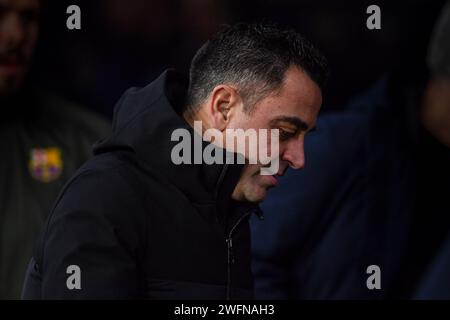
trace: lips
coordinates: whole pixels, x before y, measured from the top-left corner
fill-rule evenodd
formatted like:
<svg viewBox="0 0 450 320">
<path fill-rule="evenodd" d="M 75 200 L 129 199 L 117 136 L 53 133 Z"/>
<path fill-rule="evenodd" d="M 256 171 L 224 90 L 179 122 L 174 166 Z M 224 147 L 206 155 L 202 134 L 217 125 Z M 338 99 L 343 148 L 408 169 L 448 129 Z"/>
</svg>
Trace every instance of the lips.
<svg viewBox="0 0 450 320">
<path fill-rule="evenodd" d="M 0 56 L 0 70 L 4 73 L 14 74 L 23 72 L 25 68 L 26 65 L 24 57 L 21 54 L 17 53 L 1 53 Z"/>
<path fill-rule="evenodd" d="M 267 177 L 271 180 L 271 184 L 274 186 L 276 186 L 278 184 L 278 180 L 276 176 L 272 175 L 268 176 Z"/>
<path fill-rule="evenodd" d="M 0 70 L 4 73 L 10 74 L 12 75 L 20 73 L 22 73 L 24 69 L 24 65 L 22 63 L 14 62 L 3 62 L 5 63 L 0 63 Z"/>
</svg>

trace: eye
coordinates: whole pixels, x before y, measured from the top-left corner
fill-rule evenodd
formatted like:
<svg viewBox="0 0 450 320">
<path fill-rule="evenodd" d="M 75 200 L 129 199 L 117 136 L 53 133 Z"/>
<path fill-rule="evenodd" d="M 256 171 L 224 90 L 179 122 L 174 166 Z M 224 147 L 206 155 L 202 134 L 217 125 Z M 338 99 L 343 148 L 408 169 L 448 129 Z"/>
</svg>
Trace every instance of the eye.
<svg viewBox="0 0 450 320">
<path fill-rule="evenodd" d="M 281 128 L 279 128 L 279 136 L 282 141 L 286 140 L 295 136 L 296 132 L 294 131 Z"/>
</svg>

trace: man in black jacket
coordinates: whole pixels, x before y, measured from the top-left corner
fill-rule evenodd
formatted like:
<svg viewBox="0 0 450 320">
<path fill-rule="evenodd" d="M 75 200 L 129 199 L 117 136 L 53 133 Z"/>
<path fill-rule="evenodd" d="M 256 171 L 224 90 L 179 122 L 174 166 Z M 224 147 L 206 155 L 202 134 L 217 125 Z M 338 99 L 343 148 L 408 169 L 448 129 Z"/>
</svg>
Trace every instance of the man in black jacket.
<svg viewBox="0 0 450 320">
<path fill-rule="evenodd" d="M 65 187 L 56 203 L 28 269 L 23 297 L 31 299 L 48 298 L 80 299 L 99 298 L 213 299 L 250 298 L 254 295 L 250 264 L 250 239 L 248 219 L 252 213 L 260 214 L 257 204 L 264 199 L 267 189 L 276 185 L 278 176 L 283 174 L 288 167 L 301 168 L 304 164 L 303 143 L 306 132 L 313 128 L 322 102 L 321 92 L 326 73 L 326 60 L 303 38 L 291 30 L 281 30 L 272 26 L 238 24 L 220 31 L 198 51 L 191 64 L 189 85 L 175 71 L 168 70 L 144 89 L 130 89 L 116 105 L 112 137 L 97 144 L 94 158 L 81 168 Z M 177 145 L 174 132 L 185 129 L 193 138 L 212 128 L 221 135 L 214 142 L 215 152 L 225 151 L 223 156 L 236 155 L 228 142 L 220 144 L 233 129 L 279 129 L 278 170 L 272 175 L 260 175 L 262 164 L 222 164 L 218 161 L 212 164 L 173 163 L 173 150 Z M 195 121 L 201 121 L 202 127 L 195 131 Z M 204 142 L 205 150 L 212 145 Z"/>
</svg>

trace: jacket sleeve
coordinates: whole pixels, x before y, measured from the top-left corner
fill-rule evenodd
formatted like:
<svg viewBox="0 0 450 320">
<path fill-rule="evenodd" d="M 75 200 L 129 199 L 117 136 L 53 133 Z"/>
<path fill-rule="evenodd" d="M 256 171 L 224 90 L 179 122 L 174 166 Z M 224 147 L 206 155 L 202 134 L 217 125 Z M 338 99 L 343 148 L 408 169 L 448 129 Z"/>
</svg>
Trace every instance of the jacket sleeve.
<svg viewBox="0 0 450 320">
<path fill-rule="evenodd" d="M 44 234 L 43 241 L 40 271 L 42 278 L 41 298 L 46 299 L 120 299 L 135 298 L 138 294 L 138 264 L 142 231 L 145 221 L 139 220 L 139 210 L 135 194 L 128 184 L 121 177 L 117 170 L 109 170 L 88 172 L 80 175 L 68 184 L 56 205 L 50 217 Z"/>
</svg>

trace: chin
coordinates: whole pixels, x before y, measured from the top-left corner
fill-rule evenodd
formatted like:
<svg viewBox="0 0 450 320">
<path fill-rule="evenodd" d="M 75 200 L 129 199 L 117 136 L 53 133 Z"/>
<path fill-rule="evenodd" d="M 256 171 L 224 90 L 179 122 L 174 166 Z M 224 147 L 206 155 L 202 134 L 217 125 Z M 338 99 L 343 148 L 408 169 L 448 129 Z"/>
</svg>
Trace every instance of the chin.
<svg viewBox="0 0 450 320">
<path fill-rule="evenodd" d="M 265 198 L 267 194 L 267 190 L 263 188 L 259 187 L 254 188 L 256 189 L 250 190 L 250 192 L 245 197 L 248 202 L 254 203 L 258 203 L 262 202 Z"/>
</svg>

